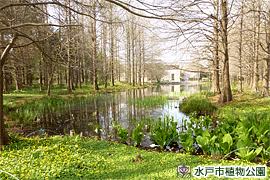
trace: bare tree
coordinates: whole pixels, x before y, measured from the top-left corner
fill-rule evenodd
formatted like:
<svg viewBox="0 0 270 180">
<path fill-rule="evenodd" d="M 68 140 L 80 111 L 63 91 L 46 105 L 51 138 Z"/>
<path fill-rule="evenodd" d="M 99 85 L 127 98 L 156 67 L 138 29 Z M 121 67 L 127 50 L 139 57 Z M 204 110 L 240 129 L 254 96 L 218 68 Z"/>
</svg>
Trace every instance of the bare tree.
<svg viewBox="0 0 270 180">
<path fill-rule="evenodd" d="M 269 29 L 270 25 L 270 14 L 268 14 L 268 18 L 265 22 L 266 39 L 267 49 L 265 50 L 267 55 L 266 56 L 263 60 L 263 77 L 262 75 L 263 82 L 262 95 L 265 96 L 269 96 L 269 82 L 270 66 L 270 33 Z"/>
<path fill-rule="evenodd" d="M 238 76 L 239 80 L 239 87 L 238 92 L 240 92 L 240 94 L 243 90 L 243 84 L 242 80 L 243 82 L 242 69 L 242 53 L 243 37 L 243 26 L 244 10 L 244 1 L 242 0 L 241 6 L 240 23 L 240 33 L 239 48 L 239 78 Z"/>
<path fill-rule="evenodd" d="M 223 86 L 220 98 L 219 97 L 219 102 L 221 103 L 230 102 L 232 99 L 232 95 L 230 83 L 229 68 L 229 63 L 228 44 L 228 5 L 227 0 L 221 0 L 220 8 L 221 10 L 221 31 L 222 45 L 222 49 L 223 67 Z"/>
<path fill-rule="evenodd" d="M 97 39 L 96 30 L 97 32 L 96 25 L 96 1 L 94 1 L 93 4 L 93 8 L 94 8 L 93 12 L 94 14 L 94 18 L 92 24 L 92 50 L 93 72 L 93 84 L 94 90 L 99 90 L 98 84 L 97 71 Z"/>
<path fill-rule="evenodd" d="M 255 1 L 253 2 L 254 8 L 254 42 L 254 50 L 255 54 L 254 65 L 254 75 L 253 80 L 254 78 L 252 90 L 253 92 L 257 92 L 258 90 L 259 72 L 259 52 L 260 36 L 260 32 L 261 20 L 260 16 L 261 6 L 261 0 L 257 1 Z M 255 3 L 257 4 L 258 2 L 258 7 L 255 8 Z M 257 11 L 258 13 L 255 12 Z"/>
<path fill-rule="evenodd" d="M 215 12 L 216 12 L 214 17 L 214 21 L 213 40 L 213 68 L 212 85 L 212 89 L 211 91 L 215 93 L 220 93 L 219 78 L 219 19 L 218 21 L 219 15 L 219 0 L 216 0 L 214 4 L 215 4 Z"/>
</svg>

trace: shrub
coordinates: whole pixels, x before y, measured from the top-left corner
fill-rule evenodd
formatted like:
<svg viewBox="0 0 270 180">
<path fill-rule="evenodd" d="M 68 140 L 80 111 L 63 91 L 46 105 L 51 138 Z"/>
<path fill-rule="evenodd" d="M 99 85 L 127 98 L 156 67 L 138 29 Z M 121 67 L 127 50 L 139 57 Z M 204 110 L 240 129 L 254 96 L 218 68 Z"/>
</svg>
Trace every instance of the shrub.
<svg viewBox="0 0 270 180">
<path fill-rule="evenodd" d="M 217 107 L 211 104 L 208 99 L 203 97 L 202 95 L 198 94 L 194 94 L 188 97 L 183 99 L 182 104 L 179 105 L 179 109 L 183 112 L 187 114 L 194 112 L 198 113 L 197 114 L 197 116 L 207 115 L 212 116 L 215 110 L 217 110 Z"/>
</svg>

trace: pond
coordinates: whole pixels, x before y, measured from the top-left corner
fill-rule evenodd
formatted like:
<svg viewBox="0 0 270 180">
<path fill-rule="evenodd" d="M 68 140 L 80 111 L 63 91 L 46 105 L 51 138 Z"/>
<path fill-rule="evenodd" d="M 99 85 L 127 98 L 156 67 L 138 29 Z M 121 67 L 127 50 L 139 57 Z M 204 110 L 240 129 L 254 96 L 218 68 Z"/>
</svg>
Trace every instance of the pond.
<svg viewBox="0 0 270 180">
<path fill-rule="evenodd" d="M 91 100 L 81 102 L 77 105 L 71 105 L 64 109 L 56 111 L 48 110 L 39 118 L 39 122 L 35 125 L 34 129 L 48 129 L 59 134 L 69 133 L 71 129 L 74 130 L 76 134 L 83 133 L 84 136 L 94 136 L 98 135 L 100 139 L 107 140 L 112 133 L 112 122 L 116 120 L 116 124 L 121 126 L 130 132 L 135 128 L 134 125 L 138 121 L 145 118 L 157 119 L 160 117 L 162 118 L 168 116 L 173 117 L 180 127 L 182 124 L 182 120 L 189 118 L 179 110 L 179 104 L 183 98 L 192 93 L 203 90 L 210 91 L 210 85 L 192 84 L 183 84 L 173 85 L 169 85 L 165 85 L 155 86 L 143 89 L 129 90 L 122 92 L 103 94 Z M 156 106 L 147 107 L 143 106 L 139 106 L 135 103 L 136 99 L 142 99 L 154 96 L 168 96 L 169 98 L 164 104 Z M 98 128 L 100 132 L 96 132 Z"/>
</svg>

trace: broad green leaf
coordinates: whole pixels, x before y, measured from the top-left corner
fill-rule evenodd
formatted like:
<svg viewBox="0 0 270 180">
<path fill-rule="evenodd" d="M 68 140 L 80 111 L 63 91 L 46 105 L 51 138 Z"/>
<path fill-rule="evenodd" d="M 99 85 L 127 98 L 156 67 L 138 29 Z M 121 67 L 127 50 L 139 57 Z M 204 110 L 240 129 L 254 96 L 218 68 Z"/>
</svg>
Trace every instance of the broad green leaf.
<svg viewBox="0 0 270 180">
<path fill-rule="evenodd" d="M 228 143 L 229 146 L 232 146 L 233 144 L 233 140 L 230 134 L 225 134 L 223 138 L 223 143 Z"/>
</svg>

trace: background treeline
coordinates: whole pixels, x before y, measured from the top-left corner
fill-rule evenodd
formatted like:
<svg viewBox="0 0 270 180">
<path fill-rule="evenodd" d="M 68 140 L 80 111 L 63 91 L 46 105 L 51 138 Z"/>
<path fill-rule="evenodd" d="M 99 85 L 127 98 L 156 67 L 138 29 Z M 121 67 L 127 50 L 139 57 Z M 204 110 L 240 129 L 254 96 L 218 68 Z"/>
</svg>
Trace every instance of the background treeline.
<svg viewBox="0 0 270 180">
<path fill-rule="evenodd" d="M 270 24 L 270 13 L 269 1 L 261 0 L 238 0 L 234 1 L 226 0 L 212 0 L 208 1 L 196 1 L 192 8 L 187 10 L 189 13 L 191 23 L 187 23 L 183 30 L 188 35 L 192 45 L 187 46 L 194 52 L 190 59 L 197 63 L 198 70 L 212 72 L 212 91 L 216 93 L 222 93 L 221 90 L 226 91 L 230 86 L 229 82 L 239 82 L 239 92 L 243 92 L 243 83 L 251 88 L 253 92 L 257 92 L 265 96 L 269 96 L 269 72 L 270 34 L 269 30 Z M 221 102 L 230 101 L 232 98 L 220 98 Z"/>
<path fill-rule="evenodd" d="M 71 92 L 83 84 L 92 83 L 95 90 L 99 89 L 98 85 L 104 85 L 105 89 L 109 85 L 114 86 L 114 81 L 125 81 L 132 85 L 143 85 L 146 70 L 149 69 L 150 74 L 147 76 L 154 78 L 159 75 L 156 70 L 163 69 L 161 63 L 157 58 L 159 48 L 158 43 L 153 34 L 148 29 L 146 20 L 127 13 L 119 7 L 104 1 L 85 0 L 81 1 L 68 0 L 62 1 L 50 1 L 32 0 L 28 1 L 12 0 L 8 2 L 1 0 L 0 5 L 2 8 L 6 5 L 15 4 L 15 6 L 2 9 L 0 13 L 1 19 L 1 48 L 3 51 L 16 32 L 20 34 L 3 68 L 3 77 L 4 91 L 7 91 L 12 84 L 16 86 L 16 90 L 22 89 L 24 85 L 40 84 L 40 90 L 47 90 L 48 96 L 50 92 L 51 83 L 66 84 L 67 91 Z"/>
</svg>

